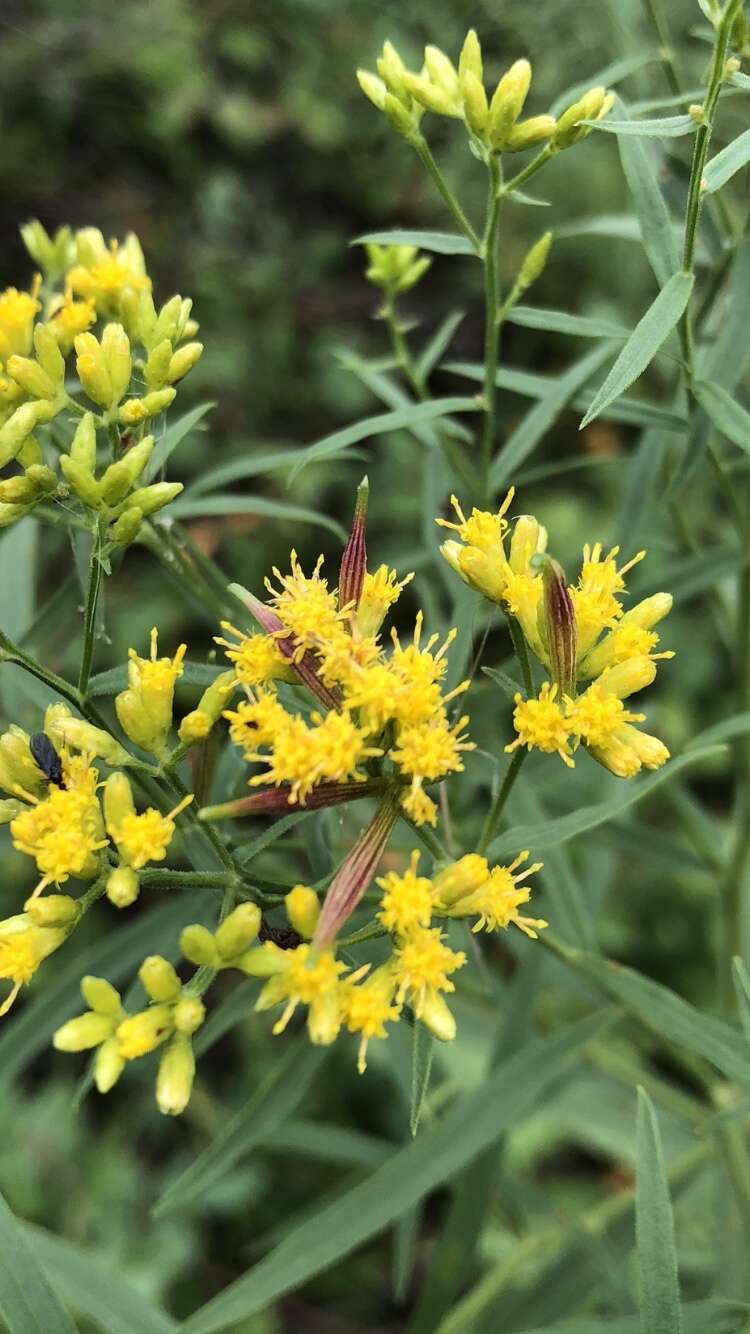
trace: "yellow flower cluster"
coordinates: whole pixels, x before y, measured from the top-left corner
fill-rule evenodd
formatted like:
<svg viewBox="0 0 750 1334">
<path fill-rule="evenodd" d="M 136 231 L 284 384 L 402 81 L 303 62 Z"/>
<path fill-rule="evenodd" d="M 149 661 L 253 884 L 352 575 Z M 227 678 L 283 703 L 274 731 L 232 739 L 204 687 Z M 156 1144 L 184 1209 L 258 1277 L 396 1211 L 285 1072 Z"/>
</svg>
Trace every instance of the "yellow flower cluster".
<svg viewBox="0 0 750 1334">
<path fill-rule="evenodd" d="M 547 532 L 533 516 L 520 516 L 515 522 L 506 553 L 509 524 L 505 516 L 515 493 L 511 489 L 496 514 L 474 509 L 467 519 L 455 497 L 451 498 L 457 520 L 437 519 L 438 524 L 455 531 L 459 540 L 450 539 L 441 546 L 442 555 L 462 579 L 515 618 L 531 651 L 554 678 L 544 683 L 537 697 L 516 696 L 513 720 L 517 735 L 507 750 L 523 746 L 557 754 L 571 767 L 575 749 L 581 744 L 605 767 L 618 776 L 630 778 L 643 768 L 658 769 L 670 756 L 662 742 L 632 725 L 645 720 L 644 714 L 630 711 L 622 702 L 654 682 L 657 660 L 673 657 L 672 652 L 656 651 L 660 639 L 654 627 L 668 614 L 673 601 L 668 593 L 657 593 L 626 610 L 623 604 L 626 573 L 646 556 L 643 551 L 619 567 L 617 546 L 605 554 L 600 544 L 585 545 L 578 582 L 566 588 L 561 569 L 546 556 Z M 563 680 L 562 663 L 569 664 Z"/>
<path fill-rule="evenodd" d="M 0 482 L 0 527 L 13 523 L 45 499 L 65 500 L 71 491 L 91 517 L 104 522 L 110 544 L 125 546 L 137 538 L 143 519 L 168 504 L 182 488 L 180 484 L 161 482 L 141 484 L 155 441 L 142 433 L 145 423 L 167 410 L 175 398 L 176 386 L 201 357 L 202 345 L 192 340 L 198 326 L 191 317 L 191 302 L 176 295 L 157 311 L 141 247 L 135 234 L 107 245 L 97 228 L 84 228 L 74 233 L 64 226 L 51 238 L 36 220 L 20 229 L 28 251 L 41 270 L 26 293 L 12 286 L 0 294 L 0 468 L 14 460 L 20 471 Z M 75 373 L 87 398 L 96 408 L 82 416 L 60 461 L 63 481 L 45 459 L 45 450 L 35 432 L 68 409 L 80 416 L 85 410 L 66 390 L 66 359 L 75 350 Z M 99 429 L 109 457 L 100 473 L 98 466 L 105 449 L 96 449 Z"/>
<path fill-rule="evenodd" d="M 403 809 L 418 823 L 436 823 L 436 806 L 423 787 L 463 769 L 462 753 L 474 747 L 465 737 L 466 716 L 451 722 L 446 706 L 469 686 L 467 681 L 446 692 L 447 651 L 456 634 L 452 630 L 441 644 L 436 634 L 423 641 L 423 616 L 419 611 L 412 639 L 404 645 L 393 630 L 389 653 L 379 637 L 383 620 L 412 575 L 401 580 L 386 566 L 364 573 L 357 602 L 346 602 L 322 575 L 322 556 L 310 575 L 306 575 L 292 551 L 290 574 L 274 571 L 276 585 L 268 581 L 272 630 L 248 635 L 226 623 L 222 627 L 232 638 L 219 638 L 246 698 L 226 713 L 233 742 L 241 747 L 247 761 L 266 767 L 249 781 L 253 786 L 271 783 L 288 789 L 288 802 L 303 804 L 321 784 L 357 783 L 367 779 L 372 761 L 380 761 L 379 773 L 403 785 Z M 327 712 L 313 711 L 308 718 L 290 710 L 278 695 L 279 681 L 303 681 L 327 704 Z"/>
</svg>

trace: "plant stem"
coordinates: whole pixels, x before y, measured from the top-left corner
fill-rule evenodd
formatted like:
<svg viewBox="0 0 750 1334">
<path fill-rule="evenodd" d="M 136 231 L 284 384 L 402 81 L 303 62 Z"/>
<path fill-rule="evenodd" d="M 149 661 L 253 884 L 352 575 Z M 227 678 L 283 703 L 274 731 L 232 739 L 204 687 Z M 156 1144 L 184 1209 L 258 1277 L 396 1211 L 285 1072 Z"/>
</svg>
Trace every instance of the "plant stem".
<svg viewBox="0 0 750 1334">
<path fill-rule="evenodd" d="M 658 0 L 644 0 L 644 6 L 652 21 L 660 46 L 659 54 L 666 79 L 673 94 L 679 95 L 681 91 L 681 82 L 679 77 L 673 52 L 670 45 L 668 32 L 665 19 L 660 9 Z"/>
<path fill-rule="evenodd" d="M 482 244 L 479 237 L 452 191 L 439 168 L 424 138 L 421 135 L 411 141 L 417 154 L 431 176 L 437 188 L 463 234 L 468 238 L 477 254 L 481 254 Z"/>
<path fill-rule="evenodd" d="M 549 144 L 514 177 L 500 187 L 500 197 L 506 197 L 539 171 L 557 151 Z"/>
<path fill-rule="evenodd" d="M 481 856 L 485 853 L 492 840 L 506 803 L 514 785 L 522 765 L 528 753 L 526 749 L 520 748 L 515 751 L 506 771 L 504 779 L 488 813 L 477 845 L 477 851 Z"/>
<path fill-rule="evenodd" d="M 496 379 L 498 355 L 499 326 L 497 260 L 497 232 L 499 212 L 501 176 L 497 157 L 493 154 L 489 157 L 488 168 L 489 177 L 486 224 L 482 245 L 485 280 L 485 332 L 483 393 L 484 405 L 484 418 L 481 448 L 481 466 L 482 490 L 485 501 L 489 500 L 490 486 L 490 469 L 495 432 L 496 398 L 497 394 Z"/>
<path fill-rule="evenodd" d="M 78 681 L 78 690 L 81 700 L 86 700 L 92 664 L 96 631 L 98 604 L 103 572 L 101 557 L 101 545 L 102 535 L 101 522 L 97 520 L 92 531 L 92 541 L 89 566 L 88 583 L 85 611 L 83 642 Z"/>
<path fill-rule="evenodd" d="M 179 888 L 206 887 L 221 888 L 226 885 L 228 877 L 226 873 L 219 872 L 183 871 L 166 868 L 147 868 L 139 873 L 139 879 L 142 886 L 156 888 Z"/>
<path fill-rule="evenodd" d="M 437 860 L 449 860 L 449 853 L 437 835 L 426 825 L 417 825 L 401 808 L 399 812 L 400 816 L 411 828 L 424 845 Z"/>
<path fill-rule="evenodd" d="M 417 399 L 423 402 L 427 397 L 426 389 L 414 363 L 402 328 L 399 322 L 395 302 L 395 295 L 392 289 L 387 289 L 385 296 L 383 310 L 383 316 L 388 327 L 395 355 L 402 373 L 411 387 Z"/>
<path fill-rule="evenodd" d="M 515 618 L 509 614 L 506 617 L 514 651 L 520 666 L 525 690 L 528 696 L 534 694 L 534 689 L 525 637 Z"/>
</svg>

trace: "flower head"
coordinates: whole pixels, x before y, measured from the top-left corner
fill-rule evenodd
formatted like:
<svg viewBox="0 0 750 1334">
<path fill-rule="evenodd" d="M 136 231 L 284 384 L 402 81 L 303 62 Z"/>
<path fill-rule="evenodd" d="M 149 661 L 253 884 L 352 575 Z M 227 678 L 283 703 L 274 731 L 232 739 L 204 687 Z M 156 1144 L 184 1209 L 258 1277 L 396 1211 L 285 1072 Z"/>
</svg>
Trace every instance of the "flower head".
<svg viewBox="0 0 750 1334">
<path fill-rule="evenodd" d="M 304 943 L 291 950 L 281 950 L 269 941 L 261 947 L 269 967 L 274 971 L 260 992 L 255 1009 L 262 1011 L 284 1002 L 285 1009 L 273 1028 L 274 1035 L 283 1032 L 298 1005 L 304 1005 L 308 1010 L 307 1028 L 312 1043 L 327 1045 L 334 1041 L 339 1031 L 342 1019 L 340 978 L 346 966 L 336 959 L 331 949 L 315 950 L 312 945 Z"/>
<path fill-rule="evenodd" d="M 513 722 L 517 735 L 516 740 L 505 747 L 507 753 L 525 745 L 529 749 L 536 748 L 549 753 L 557 753 L 567 766 L 572 767 L 574 763 L 569 752 L 569 738 L 571 730 L 558 698 L 558 687 L 546 681 L 542 686 L 538 696 L 524 699 L 520 693 L 516 693 Z"/>
<path fill-rule="evenodd" d="M 133 648 L 129 649 L 128 688 L 116 697 L 115 706 L 118 718 L 128 737 L 145 750 L 160 756 L 165 755 L 172 718 L 175 683 L 182 673 L 186 645 L 180 645 L 173 658 L 158 656 L 158 632 L 154 627 L 151 632 L 150 656 L 142 659 Z"/>
</svg>

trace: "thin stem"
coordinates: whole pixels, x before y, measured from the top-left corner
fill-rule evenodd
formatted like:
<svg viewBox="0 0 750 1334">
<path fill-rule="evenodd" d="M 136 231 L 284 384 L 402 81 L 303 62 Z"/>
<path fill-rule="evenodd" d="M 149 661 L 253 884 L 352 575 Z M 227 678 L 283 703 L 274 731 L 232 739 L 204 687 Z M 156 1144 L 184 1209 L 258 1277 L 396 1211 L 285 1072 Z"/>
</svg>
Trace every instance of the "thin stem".
<svg viewBox="0 0 750 1334">
<path fill-rule="evenodd" d="M 228 877 L 226 873 L 219 872 L 183 871 L 166 868 L 147 868 L 139 873 L 139 880 L 142 886 L 154 888 L 179 888 L 202 887 L 222 888 L 226 885 Z"/>
<path fill-rule="evenodd" d="M 513 616 L 507 615 L 507 621 L 515 654 L 520 666 L 525 690 L 528 696 L 534 694 L 534 689 L 528 653 L 525 638 L 517 621 Z"/>
<path fill-rule="evenodd" d="M 96 634 L 97 612 L 103 572 L 101 544 L 102 538 L 101 522 L 97 520 L 93 529 L 88 578 L 88 583 L 84 621 L 83 643 L 78 681 L 78 689 L 82 702 L 86 699 L 91 671 Z"/>
<path fill-rule="evenodd" d="M 383 307 L 383 316 L 388 327 L 395 355 L 402 373 L 410 385 L 417 399 L 424 401 L 427 397 L 425 385 L 414 363 L 402 328 L 398 318 L 395 301 L 395 295 L 392 289 L 387 289 Z"/>
<path fill-rule="evenodd" d="M 506 197 L 523 184 L 544 166 L 556 152 L 556 150 L 549 144 L 515 176 L 501 186 L 500 191 L 501 198 Z"/>
<path fill-rule="evenodd" d="M 671 48 L 666 22 L 659 6 L 658 0 L 644 0 L 644 6 L 652 21 L 659 43 L 659 54 L 666 79 L 673 94 L 679 95 L 682 90 L 681 83 L 677 69 L 674 54 Z"/>
<path fill-rule="evenodd" d="M 401 808 L 399 812 L 401 818 L 405 821 L 436 860 L 451 860 L 447 849 L 437 835 L 426 825 L 417 825 Z"/>
<path fill-rule="evenodd" d="M 437 188 L 463 234 L 468 238 L 477 254 L 481 253 L 482 244 L 479 237 L 452 191 L 439 168 L 424 138 L 420 136 L 412 141 L 414 149 L 431 176 Z"/>
<path fill-rule="evenodd" d="M 486 224 L 482 245 L 485 280 L 485 330 L 483 394 L 484 404 L 484 418 L 481 448 L 481 464 L 482 488 L 485 499 L 489 499 L 490 483 L 489 478 L 495 432 L 495 423 L 497 388 L 496 383 L 499 332 L 497 254 L 497 232 L 499 212 L 501 175 L 497 157 L 493 154 L 489 157 L 488 168 L 489 177 Z"/>
<path fill-rule="evenodd" d="M 505 806 L 528 752 L 526 748 L 519 748 L 515 752 L 511 761 L 506 771 L 504 779 L 486 818 L 477 846 L 477 851 L 481 856 L 485 853 L 491 842 Z"/>
</svg>

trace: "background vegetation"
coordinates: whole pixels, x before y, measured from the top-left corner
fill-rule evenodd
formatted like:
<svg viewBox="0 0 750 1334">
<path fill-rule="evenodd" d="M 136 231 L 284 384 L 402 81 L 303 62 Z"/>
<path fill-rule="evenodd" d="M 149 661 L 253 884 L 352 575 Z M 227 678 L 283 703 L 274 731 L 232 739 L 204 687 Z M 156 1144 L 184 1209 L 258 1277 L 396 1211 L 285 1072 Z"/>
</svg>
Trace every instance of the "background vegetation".
<svg viewBox="0 0 750 1334">
<path fill-rule="evenodd" d="M 425 40 L 456 54 L 467 26 L 476 25 L 494 73 L 522 54 L 533 61 L 535 110 L 544 110 L 567 89 L 606 80 L 631 101 L 670 95 L 647 7 L 638 0 L 428 1 L 283 0 L 251 6 L 238 0 L 11 3 L 0 18 L 1 285 L 24 282 L 29 266 L 16 229 L 26 217 L 139 233 L 159 295 L 191 294 L 207 351 L 180 396 L 217 405 L 183 443 L 172 476 L 194 481 L 218 465 L 306 443 L 379 409 L 373 378 L 388 347 L 354 235 L 391 226 L 448 227 L 448 218 L 413 156 L 360 95 L 353 76 L 389 36 L 415 64 Z M 161 1118 L 151 1105 L 151 1068 L 104 1101 L 74 1086 L 70 1060 L 50 1053 L 49 1032 L 75 1007 L 77 978 L 88 969 L 128 979 L 145 950 L 158 948 L 152 907 L 148 930 L 136 914 L 117 944 L 90 928 L 90 961 L 55 959 L 0 1035 L 0 1187 L 16 1215 L 45 1230 L 38 1252 L 69 1298 L 85 1290 L 81 1330 L 163 1332 L 176 1327 L 136 1304 L 140 1292 L 183 1320 L 328 1201 L 368 1175 L 408 1139 L 412 1056 L 408 1034 L 396 1033 L 362 1080 L 347 1047 L 299 1061 L 293 1038 L 275 1042 L 240 997 L 241 1020 L 203 1056 L 195 1096 L 181 1123 Z M 750 1289 L 738 1199 L 728 1184 L 746 1169 L 742 1136 L 723 1141 L 710 1174 L 700 1153 L 714 1131 L 697 1096 L 701 1075 L 628 1024 L 591 1044 L 576 1070 L 534 1113 L 499 1129 L 491 1148 L 363 1248 L 230 1328 L 240 1334 L 533 1330 L 569 1317 L 577 1334 L 600 1312 L 625 1332 L 637 1301 L 632 1194 L 637 1081 L 648 1085 L 657 1105 L 675 1202 L 684 1298 L 700 1304 L 719 1292 L 725 1304 L 689 1308 L 690 1329 L 742 1330 Z M 638 422 L 620 411 L 578 433 L 579 409 L 557 415 L 518 477 L 521 511 L 535 512 L 555 535 L 555 556 L 572 564 L 583 537 L 652 553 L 636 590 L 673 589 L 678 602 L 663 637 L 679 654 L 648 704 L 674 754 L 738 707 L 724 629 L 736 574 L 747 558 L 727 534 L 724 502 L 702 471 L 670 506 L 660 468 L 676 432 L 651 430 L 648 451 L 635 448 Z M 648 801 L 559 849 L 547 849 L 545 914 L 563 935 L 636 967 L 708 1012 L 716 1005 L 718 861 L 731 834 L 730 754 L 723 750 L 689 768 Z M 439 466 L 425 474 L 413 436 L 395 433 L 363 443 L 360 454 L 308 468 L 288 490 L 283 467 L 235 484 L 236 513 L 191 517 L 191 538 L 248 588 L 294 544 L 305 562 L 325 549 L 334 567 L 341 546 L 334 532 L 283 514 L 289 504 L 347 525 L 355 485 L 366 467 L 371 483 L 371 554 L 419 573 L 412 590 L 440 628 L 456 611 L 429 555 L 431 517 L 445 498 Z M 506 208 L 500 255 L 506 283 L 531 242 L 550 224 L 557 237 L 534 303 L 633 326 L 656 292 L 641 246 L 614 136 L 596 135 L 548 169 L 542 191 L 551 209 Z M 491 1052 L 521 1046 L 531 1009 L 542 1026 L 579 1013 L 596 993 L 543 952 L 516 976 L 528 942 L 491 942 L 459 1011 L 459 1040 L 437 1056 L 422 1118 L 428 1126 L 461 1088 L 481 1089 Z M 59 543 L 27 520 L 0 538 L 0 622 L 64 675 L 76 664 L 77 583 L 58 581 Z M 134 552 L 109 598 L 97 669 L 113 666 L 153 622 L 165 648 L 186 638 L 196 658 L 209 651 L 213 624 L 168 586 L 147 552 Z M 462 313 L 446 361 L 481 359 L 481 300 L 471 262 L 436 255 L 430 275 L 405 303 L 422 340 L 452 311 Z M 510 815 L 519 824 L 609 799 L 618 782 L 587 762 L 562 781 L 551 763 L 529 763 Z M 503 365 L 558 376 L 589 351 L 586 343 L 512 324 L 503 332 Z M 245 1144 L 236 1162 L 153 1216 L 156 1201 L 239 1109 Z M 662 7 L 673 32 L 684 86 L 699 88 L 708 54 L 699 6 L 675 1 Z M 268 853 L 268 872 L 302 876 L 352 834 L 335 819 L 326 839 L 303 832 Z M 450 123 L 439 123 L 436 149 L 450 179 L 481 208 L 481 172 Z M 660 183 L 677 217 L 683 215 L 690 141 L 655 141 Z M 2 669 L 2 719 L 32 723 L 39 699 L 13 669 Z M 636 388 L 638 397 L 671 410 L 674 362 L 663 356 Z M 96 1314 L 108 1291 L 106 1270 L 80 1268 L 94 1256 L 129 1284 L 121 1327 Z M 489 779 L 479 758 L 454 819 L 471 831 Z M 166 901 L 158 909 L 165 950 L 202 904 Z M 475 735 L 509 703 L 489 680 L 474 704 Z M 717 140 L 726 143 L 747 123 L 746 96 L 726 101 Z M 506 390 L 500 395 L 501 432 L 508 437 L 528 409 L 528 398 Z M 264 1123 L 261 1089 L 292 1062 L 286 1097 Z M 14 903 L 26 869 L 3 843 L 3 880 Z M 721 258 L 721 241 L 708 211 L 701 235 L 701 262 Z M 466 660 L 481 614 L 473 600 L 460 626 Z M 500 628 L 491 632 L 486 661 L 501 664 L 510 650 Z M 434 392 L 465 393 L 467 381 L 440 369 Z M 729 212 L 736 233 L 744 223 L 739 185 Z M 448 1319 L 453 1304 L 469 1290 L 477 1304 Z M 721 306 L 708 337 L 720 336 L 727 309 Z M 54 590 L 54 615 L 36 612 Z M 413 619 L 414 603 L 405 593 L 401 616 Z"/>
</svg>

